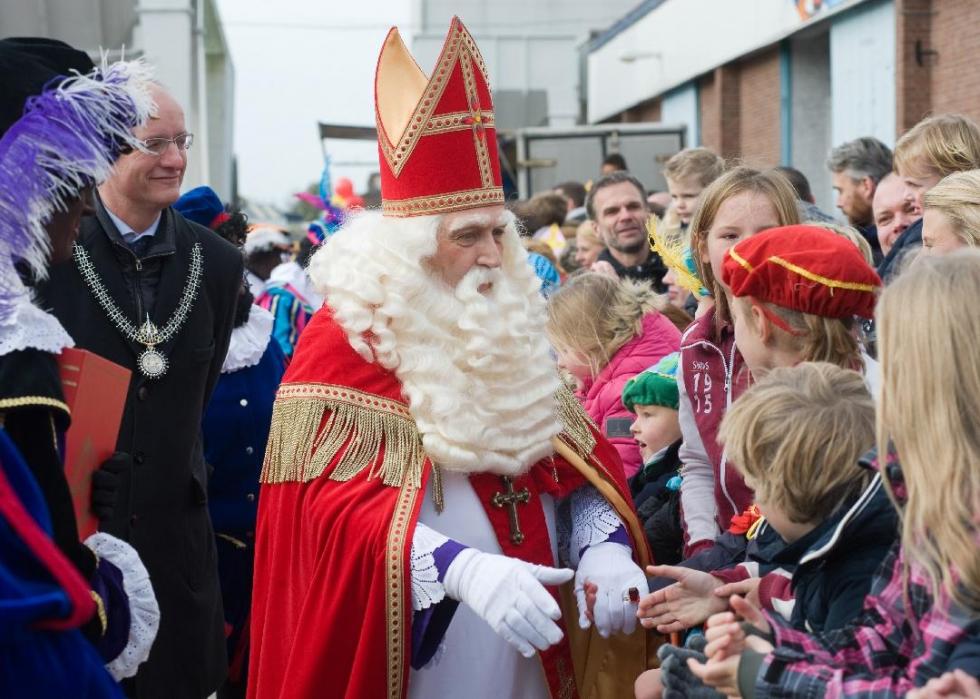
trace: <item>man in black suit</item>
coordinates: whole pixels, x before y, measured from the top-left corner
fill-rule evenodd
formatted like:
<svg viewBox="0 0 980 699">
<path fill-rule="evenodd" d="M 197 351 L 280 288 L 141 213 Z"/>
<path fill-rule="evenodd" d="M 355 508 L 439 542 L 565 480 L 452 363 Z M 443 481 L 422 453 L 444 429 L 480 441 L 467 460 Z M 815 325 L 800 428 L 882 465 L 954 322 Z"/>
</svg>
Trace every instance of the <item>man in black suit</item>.
<svg viewBox="0 0 980 699">
<path fill-rule="evenodd" d="M 132 696 L 203 699 L 220 687 L 227 671 L 222 608 L 218 583 L 214 537 L 207 508 L 207 474 L 200 437 L 202 415 L 217 380 L 229 340 L 244 265 L 239 250 L 206 229 L 181 217 L 171 206 L 178 196 L 193 136 L 186 132 L 182 108 L 162 88 L 154 87 L 155 116 L 133 133 L 144 146 L 119 158 L 114 174 L 98 188 L 93 214 L 84 218 L 72 259 L 51 269 L 50 279 L 41 286 L 42 303 L 51 309 L 79 345 L 133 371 L 117 446 L 119 453 L 96 473 L 93 499 L 102 529 L 133 544 L 148 569 L 161 611 L 160 631 L 148 660 L 125 689 Z"/>
</svg>

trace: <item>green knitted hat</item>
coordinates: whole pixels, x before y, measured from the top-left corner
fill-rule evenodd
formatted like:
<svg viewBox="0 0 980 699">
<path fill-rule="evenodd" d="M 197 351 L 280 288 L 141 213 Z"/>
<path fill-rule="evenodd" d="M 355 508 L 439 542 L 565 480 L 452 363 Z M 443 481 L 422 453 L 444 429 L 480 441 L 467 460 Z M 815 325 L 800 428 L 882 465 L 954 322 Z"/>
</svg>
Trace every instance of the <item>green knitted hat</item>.
<svg viewBox="0 0 980 699">
<path fill-rule="evenodd" d="M 650 405 L 661 406 L 677 410 L 679 401 L 677 383 L 677 369 L 680 355 L 678 351 L 662 357 L 658 363 L 637 375 L 626 383 L 622 395 L 622 403 L 630 412 L 635 412 L 635 405 Z"/>
</svg>

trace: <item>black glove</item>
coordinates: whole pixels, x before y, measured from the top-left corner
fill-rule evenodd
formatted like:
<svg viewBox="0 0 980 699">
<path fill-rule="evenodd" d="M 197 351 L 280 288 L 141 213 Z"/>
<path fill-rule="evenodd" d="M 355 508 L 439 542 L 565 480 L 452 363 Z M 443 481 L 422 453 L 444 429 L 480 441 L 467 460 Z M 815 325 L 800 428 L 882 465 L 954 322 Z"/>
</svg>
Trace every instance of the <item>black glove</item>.
<svg viewBox="0 0 980 699">
<path fill-rule="evenodd" d="M 91 510 L 101 523 L 111 518 L 114 512 L 122 474 L 132 468 L 132 458 L 130 454 L 122 452 L 117 452 L 101 464 L 99 469 L 93 472 L 92 477 Z"/>
<path fill-rule="evenodd" d="M 661 660 L 661 681 L 664 688 L 663 699 L 682 699 L 686 697 L 693 699 L 726 699 L 724 695 L 704 685 L 699 678 L 694 675 L 687 666 L 687 659 L 692 658 L 703 663 L 707 661 L 706 655 L 698 650 L 688 649 L 667 644 L 658 648 L 658 656 Z M 704 644 L 700 643 L 702 650 Z"/>
</svg>

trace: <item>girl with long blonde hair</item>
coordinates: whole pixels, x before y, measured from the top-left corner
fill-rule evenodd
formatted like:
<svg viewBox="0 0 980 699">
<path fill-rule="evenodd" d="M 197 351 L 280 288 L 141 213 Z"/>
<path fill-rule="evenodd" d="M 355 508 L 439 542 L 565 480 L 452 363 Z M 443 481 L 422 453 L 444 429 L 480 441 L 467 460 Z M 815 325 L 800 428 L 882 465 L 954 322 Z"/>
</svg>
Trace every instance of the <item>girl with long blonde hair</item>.
<svg viewBox="0 0 980 699">
<path fill-rule="evenodd" d="M 547 333 L 559 359 L 559 365 L 578 382 L 577 396 L 590 416 L 619 452 L 627 477 L 634 475 L 643 463 L 639 447 L 630 430 L 634 417 L 621 401 L 622 391 L 627 381 L 678 348 L 681 332 L 664 313 L 670 305 L 646 283 L 615 279 L 601 274 L 588 272 L 574 277 L 549 300 Z"/>
<path fill-rule="evenodd" d="M 708 621 L 708 663 L 695 671 L 708 683 L 727 691 L 735 683 L 743 696 L 751 691 L 758 696 L 848 696 L 912 698 L 969 696 L 970 678 L 980 676 L 980 557 L 977 552 L 980 535 L 980 355 L 975 350 L 980 337 L 980 313 L 961 313 L 955 300 L 980 296 L 980 250 L 963 250 L 944 257 L 921 257 L 884 290 L 876 312 L 883 383 L 878 405 L 877 430 L 883 480 L 901 514 L 901 545 L 885 562 L 873 582 L 861 614 L 846 627 L 831 634 L 810 634 L 791 629 L 772 616 L 766 617 L 737 597 L 732 600 L 737 612 L 772 641 L 746 640 L 745 627 L 727 612 Z M 909 332 L 908 318 L 915 318 L 915 332 Z"/>
</svg>

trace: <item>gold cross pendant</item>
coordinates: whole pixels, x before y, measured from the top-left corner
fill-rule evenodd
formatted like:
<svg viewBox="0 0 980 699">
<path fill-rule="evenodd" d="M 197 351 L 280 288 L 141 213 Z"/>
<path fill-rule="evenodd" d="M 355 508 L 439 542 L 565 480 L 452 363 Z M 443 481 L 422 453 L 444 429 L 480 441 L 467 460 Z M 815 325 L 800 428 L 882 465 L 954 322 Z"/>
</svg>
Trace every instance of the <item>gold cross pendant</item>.
<svg viewBox="0 0 980 699">
<path fill-rule="evenodd" d="M 520 525 L 517 508 L 518 504 L 526 505 L 530 499 L 530 493 L 527 488 L 523 488 L 519 491 L 515 491 L 513 481 L 510 477 L 502 476 L 505 492 L 498 492 L 493 495 L 490 502 L 496 508 L 508 507 L 508 514 L 511 542 L 516 545 L 523 544 L 525 536 L 520 529 Z"/>
</svg>

